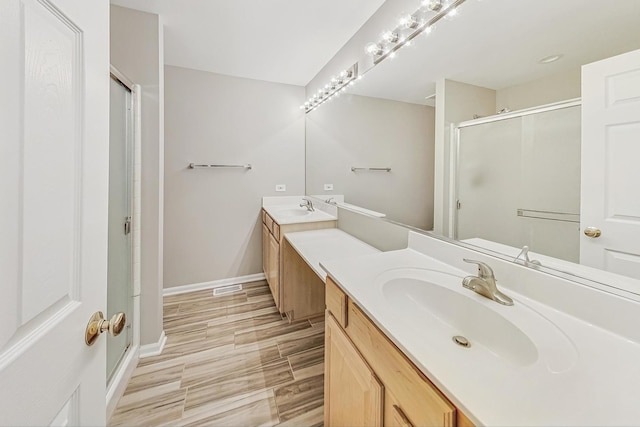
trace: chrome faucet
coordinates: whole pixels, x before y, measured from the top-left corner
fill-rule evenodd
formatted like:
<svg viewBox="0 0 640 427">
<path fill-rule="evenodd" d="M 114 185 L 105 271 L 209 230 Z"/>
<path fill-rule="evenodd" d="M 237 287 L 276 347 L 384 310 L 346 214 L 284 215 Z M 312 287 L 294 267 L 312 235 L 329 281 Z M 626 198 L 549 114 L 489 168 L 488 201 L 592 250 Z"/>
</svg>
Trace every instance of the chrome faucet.
<svg viewBox="0 0 640 427">
<path fill-rule="evenodd" d="M 298 206 L 302 207 L 306 207 L 308 211 L 315 211 L 313 204 L 310 199 L 304 198 L 303 197 L 303 202 Z"/>
<path fill-rule="evenodd" d="M 329 197 L 329 198 L 325 200 L 325 203 L 336 205 L 337 204 L 334 197 Z"/>
<path fill-rule="evenodd" d="M 513 300 L 509 297 L 497 289 L 495 276 L 492 269 L 486 264 L 482 262 L 468 259 L 464 259 L 465 262 L 478 264 L 478 276 L 468 276 L 463 279 L 462 283 L 463 287 L 472 290 L 477 293 L 501 304 L 509 306 L 513 305 Z"/>
<path fill-rule="evenodd" d="M 540 261 L 536 260 L 531 260 L 528 253 L 529 251 L 529 247 L 525 245 L 520 252 L 514 259 L 515 264 L 516 263 L 521 263 L 525 265 L 526 266 L 534 266 L 534 269 L 536 266 L 540 266 L 542 265 Z"/>
</svg>

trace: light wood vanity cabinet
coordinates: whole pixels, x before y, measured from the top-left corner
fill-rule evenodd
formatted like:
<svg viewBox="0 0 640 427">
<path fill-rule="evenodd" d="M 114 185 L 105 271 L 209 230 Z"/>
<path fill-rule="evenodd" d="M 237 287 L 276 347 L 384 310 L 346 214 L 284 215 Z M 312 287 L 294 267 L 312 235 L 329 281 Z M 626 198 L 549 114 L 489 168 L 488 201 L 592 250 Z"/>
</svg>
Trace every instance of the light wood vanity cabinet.
<svg viewBox="0 0 640 427">
<path fill-rule="evenodd" d="M 322 287 L 318 295 L 317 288 L 317 283 L 314 283 L 314 292 L 309 296 L 298 291 L 297 287 L 304 285 L 310 280 L 319 280 L 314 274 L 307 281 L 303 278 L 309 273 L 298 267 L 300 263 L 294 251 L 292 252 L 283 250 L 285 246 L 284 235 L 289 232 L 305 231 L 336 227 L 336 220 L 284 224 L 279 224 L 263 209 L 261 213 L 263 226 L 262 239 L 263 261 L 263 269 L 276 305 L 281 313 L 287 314 L 291 322 L 322 313 L 324 306 L 324 291 Z M 320 297 L 320 311 L 312 312 L 312 308 Z M 287 258 L 293 267 L 285 270 Z M 297 310 L 299 315 L 294 315 Z M 289 280 L 283 280 L 287 276 Z M 298 281 L 303 280 L 304 284 Z"/>
<path fill-rule="evenodd" d="M 325 415 L 324 426 L 382 426 L 384 390 L 382 385 L 369 366 L 334 319 L 328 315 L 326 324 L 325 345 L 326 363 L 325 386 Z"/>
<path fill-rule="evenodd" d="M 325 426 L 336 426 L 331 420 L 340 419 L 342 412 L 351 410 L 344 399 L 346 393 L 337 387 L 331 388 L 331 384 L 347 381 L 348 375 L 340 371 L 335 365 L 340 354 L 357 354 L 363 364 L 383 387 L 383 399 L 379 415 L 384 426 L 462 426 L 469 427 L 473 425 L 422 373 L 373 323 L 351 299 L 331 279 L 327 277 L 326 290 L 327 313 L 326 318 L 325 380 Z M 347 347 L 351 350 L 336 350 L 337 346 Z M 338 330 L 344 339 L 328 339 L 339 335 Z M 342 380 L 336 375 L 343 375 Z"/>
</svg>

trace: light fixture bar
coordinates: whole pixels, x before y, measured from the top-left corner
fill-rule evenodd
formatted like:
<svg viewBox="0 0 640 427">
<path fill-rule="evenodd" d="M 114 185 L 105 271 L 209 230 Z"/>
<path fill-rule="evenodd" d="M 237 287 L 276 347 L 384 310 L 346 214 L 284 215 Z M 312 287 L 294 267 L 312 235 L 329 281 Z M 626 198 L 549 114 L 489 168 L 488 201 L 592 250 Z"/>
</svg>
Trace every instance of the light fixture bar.
<svg viewBox="0 0 640 427">
<path fill-rule="evenodd" d="M 358 64 L 356 63 L 340 73 L 337 77 L 333 77 L 329 83 L 325 85 L 323 89 L 319 89 L 317 93 L 307 100 L 300 108 L 305 110 L 305 113 L 308 113 L 332 98 L 344 90 L 345 90 L 348 85 L 358 78 Z"/>
<path fill-rule="evenodd" d="M 447 15 L 453 11 L 460 5 L 467 0 L 455 0 L 447 6 L 439 9 L 436 15 L 431 18 L 430 20 L 418 26 L 415 30 L 400 41 L 388 49 L 383 51 L 383 53 L 374 55 L 373 63 L 376 65 L 391 55 L 399 49 L 406 45 L 406 44 L 432 26 Z M 419 13 L 420 9 L 419 9 L 410 16 L 416 16 Z"/>
</svg>

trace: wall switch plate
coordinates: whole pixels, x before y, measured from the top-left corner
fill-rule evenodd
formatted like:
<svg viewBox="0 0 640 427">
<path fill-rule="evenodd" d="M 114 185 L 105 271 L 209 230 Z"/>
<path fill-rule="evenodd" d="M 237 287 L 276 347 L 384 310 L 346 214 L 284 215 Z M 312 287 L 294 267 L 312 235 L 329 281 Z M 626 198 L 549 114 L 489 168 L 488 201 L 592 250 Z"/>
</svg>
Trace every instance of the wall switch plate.
<svg viewBox="0 0 640 427">
<path fill-rule="evenodd" d="M 324 184 L 324 190 L 328 191 L 333 190 L 333 184 Z"/>
<path fill-rule="evenodd" d="M 277 192 L 282 192 L 286 191 L 286 185 L 282 184 L 278 184 L 280 185 L 276 185 L 275 190 Z"/>
</svg>

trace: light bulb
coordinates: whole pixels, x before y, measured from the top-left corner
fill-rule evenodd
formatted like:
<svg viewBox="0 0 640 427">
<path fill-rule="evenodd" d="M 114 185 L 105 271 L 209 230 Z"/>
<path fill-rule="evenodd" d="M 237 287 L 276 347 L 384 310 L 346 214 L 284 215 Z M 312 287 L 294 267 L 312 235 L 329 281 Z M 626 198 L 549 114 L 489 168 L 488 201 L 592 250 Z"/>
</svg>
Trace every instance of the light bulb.
<svg viewBox="0 0 640 427">
<path fill-rule="evenodd" d="M 438 12 L 442 7 L 443 5 L 441 0 L 422 0 L 421 5 L 429 10 L 434 12 Z"/>
<path fill-rule="evenodd" d="M 418 27 L 419 23 L 416 18 L 412 15 L 411 14 L 407 14 L 407 15 L 402 16 L 399 21 L 399 25 L 410 29 L 414 29 Z"/>
<path fill-rule="evenodd" d="M 372 56 L 379 55 L 383 53 L 383 50 L 379 44 L 374 42 L 370 42 L 372 43 L 368 43 L 365 47 L 365 52 L 370 55 Z"/>
<path fill-rule="evenodd" d="M 391 31 L 387 31 L 382 34 L 382 37 L 386 42 L 391 43 L 395 43 L 398 41 L 399 37 L 398 33 Z"/>
<path fill-rule="evenodd" d="M 449 17 L 453 17 L 457 15 L 458 13 L 457 9 L 455 8 L 452 9 L 452 10 L 447 13 L 448 18 Z"/>
</svg>

